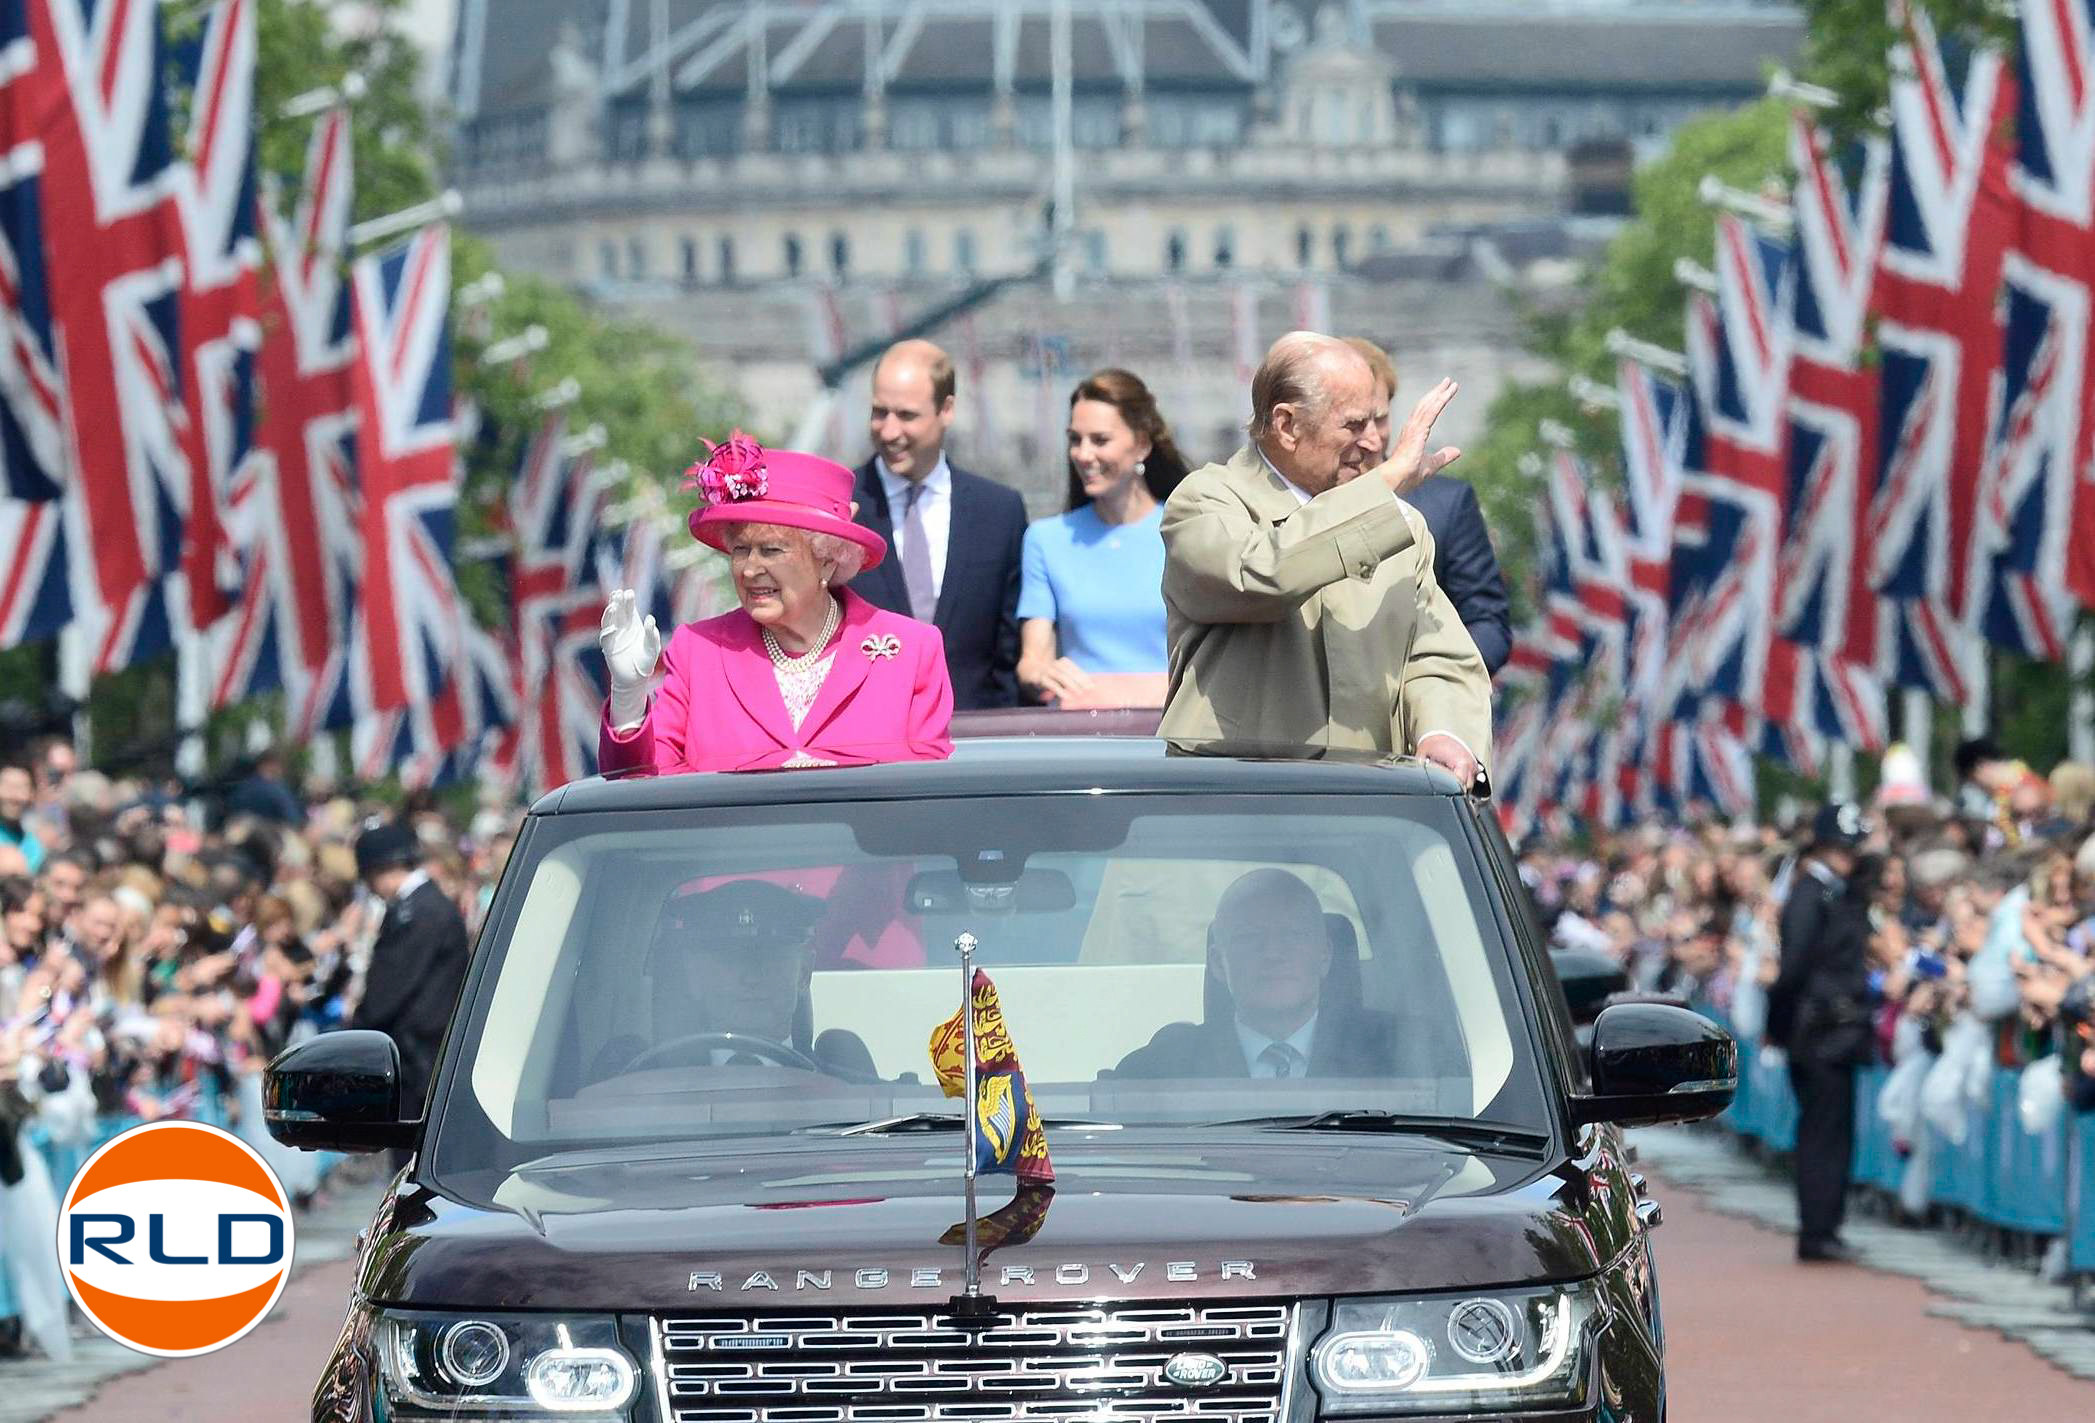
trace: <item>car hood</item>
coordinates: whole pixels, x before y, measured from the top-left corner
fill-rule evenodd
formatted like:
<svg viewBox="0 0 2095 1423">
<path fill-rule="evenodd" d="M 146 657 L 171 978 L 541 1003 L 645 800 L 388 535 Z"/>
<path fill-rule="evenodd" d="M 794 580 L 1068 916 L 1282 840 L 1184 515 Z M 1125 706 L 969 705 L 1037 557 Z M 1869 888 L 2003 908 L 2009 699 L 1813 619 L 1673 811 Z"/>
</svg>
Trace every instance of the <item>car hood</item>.
<svg viewBox="0 0 2095 1423">
<path fill-rule="evenodd" d="M 1600 1269 L 1619 1247 L 1626 1209 L 1604 1142 L 1587 1160 L 1567 1162 L 1456 1149 L 1429 1139 L 1330 1133 L 1056 1132 L 1054 1191 L 1016 1196 L 1011 1176 L 983 1176 L 979 1186 L 984 1289 L 1007 1303 L 1054 1300 L 1288 1297 L 1476 1287 L 1578 1278 Z M 363 1262 L 362 1289 L 375 1301 L 429 1307 L 685 1310 L 942 1303 L 963 1285 L 963 1200 L 954 1138 L 820 1138 L 562 1154 L 491 1180 L 404 1186 L 383 1205 Z"/>
</svg>

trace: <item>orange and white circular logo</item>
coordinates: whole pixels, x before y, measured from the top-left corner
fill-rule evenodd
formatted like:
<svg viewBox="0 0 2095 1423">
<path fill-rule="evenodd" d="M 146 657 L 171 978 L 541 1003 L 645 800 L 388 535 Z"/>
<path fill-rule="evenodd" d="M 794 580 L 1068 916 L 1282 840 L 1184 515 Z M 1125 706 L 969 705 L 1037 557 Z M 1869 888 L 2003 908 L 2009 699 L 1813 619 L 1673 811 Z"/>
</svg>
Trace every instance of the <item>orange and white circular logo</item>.
<svg viewBox="0 0 2095 1423">
<path fill-rule="evenodd" d="M 264 1318 L 286 1286 L 292 1257 L 294 1226 L 285 1191 L 271 1169 L 253 1149 L 222 1129 L 191 1122 L 159 1122 L 130 1129 L 94 1152 L 71 1183 L 60 1211 L 58 1250 L 71 1297 L 105 1335 L 141 1352 L 172 1358 L 208 1353 L 240 1338 Z"/>
</svg>

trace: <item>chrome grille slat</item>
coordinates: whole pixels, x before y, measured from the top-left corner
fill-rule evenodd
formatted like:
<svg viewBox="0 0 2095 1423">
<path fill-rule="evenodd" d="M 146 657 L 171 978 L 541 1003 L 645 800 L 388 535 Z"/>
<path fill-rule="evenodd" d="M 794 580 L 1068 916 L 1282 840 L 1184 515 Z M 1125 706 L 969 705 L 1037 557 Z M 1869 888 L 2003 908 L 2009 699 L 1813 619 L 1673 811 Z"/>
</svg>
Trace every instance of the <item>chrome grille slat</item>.
<svg viewBox="0 0 2095 1423">
<path fill-rule="evenodd" d="M 994 1327 L 978 1332 L 961 1331 L 943 1311 L 672 1315 L 656 1321 L 663 1397 L 673 1423 L 932 1423 L 932 1419 L 987 1423 L 1280 1423 L 1292 1310 L 1286 1305 L 1141 1305 L 1122 1308 L 1059 1305 L 1005 1312 Z M 1182 1388 L 1166 1380 L 1163 1369 L 1175 1353 L 1211 1353 L 1228 1368 L 1221 1382 L 1206 1388 Z"/>
</svg>

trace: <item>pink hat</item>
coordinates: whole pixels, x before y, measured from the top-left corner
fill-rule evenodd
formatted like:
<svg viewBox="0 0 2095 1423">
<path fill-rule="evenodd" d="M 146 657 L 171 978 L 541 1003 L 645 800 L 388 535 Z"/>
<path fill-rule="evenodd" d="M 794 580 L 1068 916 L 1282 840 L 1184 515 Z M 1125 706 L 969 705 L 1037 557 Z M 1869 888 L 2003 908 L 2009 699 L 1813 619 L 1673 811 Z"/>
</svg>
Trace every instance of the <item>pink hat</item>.
<svg viewBox="0 0 2095 1423">
<path fill-rule="evenodd" d="M 690 516 L 689 526 L 695 539 L 725 553 L 723 526 L 740 523 L 771 524 L 835 535 L 858 545 L 866 554 L 862 569 L 877 567 L 886 554 L 886 542 L 876 533 L 852 521 L 851 509 L 854 475 L 848 468 L 816 455 L 790 451 L 768 451 L 738 429 L 721 445 L 707 440 L 708 458 L 687 470 L 684 488 L 698 488 L 705 502 Z"/>
</svg>

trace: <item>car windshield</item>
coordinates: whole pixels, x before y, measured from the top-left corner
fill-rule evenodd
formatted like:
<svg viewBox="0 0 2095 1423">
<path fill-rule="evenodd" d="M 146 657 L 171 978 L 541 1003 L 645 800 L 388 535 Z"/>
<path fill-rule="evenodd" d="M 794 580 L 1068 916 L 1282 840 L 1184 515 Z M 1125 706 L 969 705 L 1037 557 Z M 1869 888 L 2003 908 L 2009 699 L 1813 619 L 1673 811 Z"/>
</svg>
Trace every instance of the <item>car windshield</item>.
<svg viewBox="0 0 2095 1423">
<path fill-rule="evenodd" d="M 1548 1131 L 1535 1055 L 1479 860 L 1452 801 L 1432 796 L 1211 796 L 1128 792 L 777 805 L 543 817 L 530 830 L 483 943 L 457 1063 L 436 1114 L 433 1165 L 502 1169 L 576 1149 L 734 1137 L 852 1137 L 948 1129 L 959 1105 L 940 1091 L 928 1044 L 961 1002 L 960 935 L 974 935 L 1036 1105 L 1049 1121 L 1175 1129 L 1252 1120 L 1315 1125 L 1325 1113 L 1373 1113 Z"/>
</svg>

